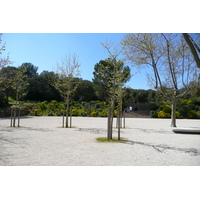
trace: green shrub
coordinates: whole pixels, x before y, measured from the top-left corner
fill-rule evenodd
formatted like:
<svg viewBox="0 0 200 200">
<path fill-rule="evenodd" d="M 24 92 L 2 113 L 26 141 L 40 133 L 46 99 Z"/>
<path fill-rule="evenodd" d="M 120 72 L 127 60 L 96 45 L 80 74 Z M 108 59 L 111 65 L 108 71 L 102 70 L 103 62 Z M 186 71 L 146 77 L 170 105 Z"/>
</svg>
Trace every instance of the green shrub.
<svg viewBox="0 0 200 200">
<path fill-rule="evenodd" d="M 34 111 L 34 115 L 37 116 L 41 115 L 39 114 L 40 110 L 41 109 L 35 109 Z"/>
<path fill-rule="evenodd" d="M 200 119 L 200 111 L 197 111 L 196 114 L 198 119 Z"/>
<path fill-rule="evenodd" d="M 164 105 L 163 112 L 168 113 L 170 114 L 172 110 L 171 106 L 167 105 L 165 107 Z"/>
<path fill-rule="evenodd" d="M 101 113 L 102 113 L 102 117 L 107 117 L 108 115 L 108 111 L 104 109 Z"/>
<path fill-rule="evenodd" d="M 158 117 L 161 118 L 170 118 L 171 117 L 170 113 L 166 113 L 163 111 L 159 111 L 158 113 Z"/>
<path fill-rule="evenodd" d="M 50 112 L 49 111 L 48 116 L 53 116 L 53 114 L 54 113 Z"/>
<path fill-rule="evenodd" d="M 191 109 L 188 113 L 188 118 L 191 119 L 200 119 L 200 111 L 192 110 Z"/>
<path fill-rule="evenodd" d="M 78 109 L 77 114 L 78 112 L 78 116 L 84 116 L 85 114 L 84 110 L 82 109 Z"/>
<path fill-rule="evenodd" d="M 181 106 L 181 107 L 178 111 L 180 114 L 181 118 L 187 118 L 188 112 L 188 106 L 185 105 Z"/>
<path fill-rule="evenodd" d="M 72 116 L 78 116 L 78 111 L 76 109 L 72 109 Z"/>
<path fill-rule="evenodd" d="M 91 116 L 94 117 L 98 116 L 97 115 L 97 112 L 93 111 L 92 113 L 91 111 Z"/>
<path fill-rule="evenodd" d="M 200 97 L 193 97 L 192 99 L 192 103 L 197 105 L 200 106 Z"/>
<path fill-rule="evenodd" d="M 176 118 L 180 118 L 180 113 L 176 111 Z"/>
<path fill-rule="evenodd" d="M 45 102 L 42 102 L 38 103 L 38 108 L 42 113 L 43 115 L 44 111 L 48 110 L 47 109 L 47 106 Z"/>
<path fill-rule="evenodd" d="M 118 111 L 116 110 L 114 110 L 114 117 L 117 117 L 118 113 Z"/>
<path fill-rule="evenodd" d="M 153 118 L 158 118 L 158 112 L 155 110 L 151 110 L 150 113 L 150 117 Z"/>
</svg>

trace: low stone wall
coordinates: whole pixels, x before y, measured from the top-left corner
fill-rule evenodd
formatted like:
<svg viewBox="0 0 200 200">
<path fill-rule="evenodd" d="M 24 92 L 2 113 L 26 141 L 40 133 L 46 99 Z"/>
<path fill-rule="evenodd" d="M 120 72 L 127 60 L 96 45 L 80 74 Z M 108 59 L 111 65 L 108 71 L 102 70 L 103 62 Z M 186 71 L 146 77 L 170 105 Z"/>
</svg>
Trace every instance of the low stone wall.
<svg viewBox="0 0 200 200">
<path fill-rule="evenodd" d="M 0 117 L 9 117 L 11 115 L 11 111 L 10 108 L 0 108 Z"/>
<path fill-rule="evenodd" d="M 10 117 L 11 115 L 11 109 L 9 108 L 0 108 L 0 117 Z M 22 109 L 21 111 L 20 109 L 20 116 L 25 116 L 29 114 L 29 111 L 27 110 Z"/>
</svg>

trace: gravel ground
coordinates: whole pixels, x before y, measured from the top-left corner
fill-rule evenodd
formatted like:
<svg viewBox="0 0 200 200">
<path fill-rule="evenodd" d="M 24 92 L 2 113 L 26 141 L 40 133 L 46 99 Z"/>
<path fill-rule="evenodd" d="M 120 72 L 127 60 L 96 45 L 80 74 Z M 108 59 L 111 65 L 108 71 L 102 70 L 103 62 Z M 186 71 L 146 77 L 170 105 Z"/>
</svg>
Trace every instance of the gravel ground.
<svg viewBox="0 0 200 200">
<path fill-rule="evenodd" d="M 25 117 L 21 119 L 20 127 L 9 127 L 10 123 L 10 118 L 0 118 L 0 165 L 3 166 L 200 166 L 200 134 L 176 134 L 171 131 L 170 124 L 170 119 L 133 118 L 126 119 L 126 128 L 121 130 L 121 136 L 128 140 L 124 143 L 101 143 L 96 141 L 96 137 L 106 137 L 107 118 L 73 117 L 73 128 L 61 128 L 62 117 Z M 180 119 L 176 121 L 178 127 L 200 127 L 200 120 L 184 120 Z M 117 131 L 114 127 L 114 137 L 117 137 Z"/>
</svg>

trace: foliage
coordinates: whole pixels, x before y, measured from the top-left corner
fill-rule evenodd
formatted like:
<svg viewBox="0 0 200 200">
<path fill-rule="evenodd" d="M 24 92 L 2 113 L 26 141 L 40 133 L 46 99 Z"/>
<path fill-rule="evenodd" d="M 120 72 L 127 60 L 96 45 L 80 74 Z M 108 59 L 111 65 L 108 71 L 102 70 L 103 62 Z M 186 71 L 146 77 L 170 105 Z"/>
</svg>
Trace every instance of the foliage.
<svg viewBox="0 0 200 200">
<path fill-rule="evenodd" d="M 200 115 L 200 106 L 198 105 L 198 101 L 199 102 L 197 97 L 190 99 L 180 99 L 180 100 L 177 106 L 176 117 L 177 118 L 197 119 L 199 119 L 200 118 L 199 113 Z M 152 109 L 151 112 L 151 117 L 155 118 L 159 117 L 160 118 L 167 118 L 171 117 L 171 106 L 164 104 L 160 103 L 162 104 L 157 105 L 154 107 L 152 108 L 158 108 L 156 109 Z M 196 101 L 192 100 L 195 99 Z"/>
<path fill-rule="evenodd" d="M 106 102 L 94 101 L 90 101 L 92 102 L 84 102 L 78 103 L 80 102 L 74 102 L 72 105 L 72 116 L 82 116 L 101 117 L 107 117 L 108 113 L 108 105 L 104 103 Z M 47 115 L 55 116 L 59 116 L 66 112 L 66 104 L 57 102 L 57 101 L 54 100 L 50 102 L 40 102 L 35 105 L 37 106 L 32 108 L 34 109 L 29 111 L 31 115 L 44 116 L 49 116 Z"/>
<path fill-rule="evenodd" d="M 165 107 L 164 105 L 163 112 L 166 113 L 171 113 L 172 109 L 172 107 L 168 105 L 166 105 Z"/>
<path fill-rule="evenodd" d="M 170 118 L 171 116 L 171 114 L 170 113 L 166 113 L 163 111 L 159 111 L 158 114 L 158 118 Z"/>
<path fill-rule="evenodd" d="M 43 71 L 39 76 L 37 73 L 33 75 L 28 77 L 29 87 L 28 85 L 28 90 L 29 90 L 25 98 L 27 100 L 46 101 L 50 101 L 54 99 L 58 101 L 61 101 L 61 99 L 60 95 L 56 89 L 50 84 L 50 80 L 51 80 L 56 76 L 54 73 L 54 72 Z"/>
<path fill-rule="evenodd" d="M 199 98 L 197 97 L 190 99 L 181 99 L 179 104 L 178 107 L 178 112 L 180 113 L 180 117 L 183 118 L 194 119 L 198 119 L 200 118 L 199 113 L 200 111 Z"/>
<path fill-rule="evenodd" d="M 107 60 L 102 60 L 94 66 L 94 70 L 93 74 L 94 76 L 93 80 L 94 84 L 94 87 L 96 91 L 96 94 L 100 100 L 108 100 L 108 98 L 111 92 L 113 87 L 119 88 L 121 85 L 121 84 L 125 83 L 129 80 L 131 76 L 130 73 L 130 69 L 128 66 L 124 66 L 124 63 L 121 61 L 114 61 L 111 59 L 105 59 Z M 113 63 L 116 62 L 115 64 Z"/>
</svg>

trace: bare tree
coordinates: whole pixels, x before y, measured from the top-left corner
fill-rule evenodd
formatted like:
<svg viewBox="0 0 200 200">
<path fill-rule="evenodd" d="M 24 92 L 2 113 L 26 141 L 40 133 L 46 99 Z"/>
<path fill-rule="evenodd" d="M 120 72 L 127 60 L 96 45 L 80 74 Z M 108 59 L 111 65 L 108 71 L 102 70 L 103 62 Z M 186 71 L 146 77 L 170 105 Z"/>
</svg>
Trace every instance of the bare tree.
<svg viewBox="0 0 200 200">
<path fill-rule="evenodd" d="M 67 129 L 68 125 L 68 120 L 69 106 L 75 92 L 78 87 L 79 83 L 79 79 L 76 78 L 79 77 L 81 73 L 80 70 L 80 65 L 78 60 L 78 56 L 74 53 L 75 54 L 70 54 L 70 53 L 61 59 L 61 63 L 57 63 L 56 77 L 57 78 L 51 81 L 52 85 L 58 90 L 66 104 L 66 124 L 65 126 Z"/>
<path fill-rule="evenodd" d="M 159 91 L 166 97 L 170 100 L 172 105 L 171 124 L 172 128 L 176 126 L 176 106 L 178 98 L 182 97 L 186 93 L 189 88 L 188 85 L 191 80 L 198 81 L 197 76 L 197 71 L 194 66 L 191 58 L 191 54 L 186 44 L 182 39 L 180 34 L 128 34 L 122 42 L 125 46 L 125 54 L 129 60 L 131 60 L 134 65 L 147 66 L 151 66 L 153 70 L 154 76 L 150 75 L 149 78 L 150 82 L 153 83 L 155 89 Z M 182 89 L 185 88 L 182 93 L 180 93 L 180 89 Z"/>
<path fill-rule="evenodd" d="M 13 63 L 10 61 L 9 55 L 5 56 L 7 57 L 2 57 L 2 53 L 6 50 L 5 44 L 6 43 L 2 44 L 2 34 L 0 34 L 0 70 L 4 67 L 6 67 L 11 64 Z"/>
<path fill-rule="evenodd" d="M 18 109 L 18 127 L 19 125 L 20 109 L 19 101 L 22 97 L 26 95 L 28 91 L 27 88 L 29 84 L 27 81 L 27 75 L 25 74 L 27 70 L 26 68 L 18 68 L 15 72 L 14 79 L 13 77 L 12 84 L 12 89 L 14 90 L 16 103 L 14 107 L 14 114 L 13 127 L 15 127 L 15 120 L 17 111 Z M 12 115 L 11 117 L 11 122 L 12 120 Z"/>
</svg>

